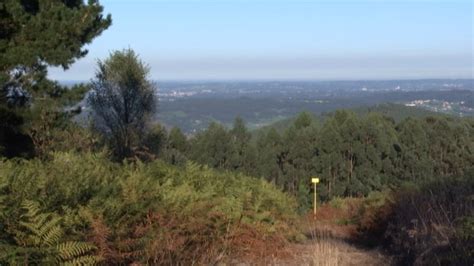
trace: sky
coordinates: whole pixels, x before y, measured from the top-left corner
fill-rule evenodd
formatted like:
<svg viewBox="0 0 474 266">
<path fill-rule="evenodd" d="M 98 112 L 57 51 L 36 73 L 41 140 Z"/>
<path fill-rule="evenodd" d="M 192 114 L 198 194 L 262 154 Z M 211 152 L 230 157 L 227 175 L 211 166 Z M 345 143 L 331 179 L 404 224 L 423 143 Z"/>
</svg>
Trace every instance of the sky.
<svg viewBox="0 0 474 266">
<path fill-rule="evenodd" d="M 129 48 L 135 50 L 150 67 L 150 78 L 156 80 L 333 80 L 455 78 L 473 78 L 473 61 L 473 4 L 471 0 L 341 0 L 178 0 L 101 0 L 106 14 L 111 13 L 113 21 L 112 26 L 86 46 L 89 51 L 88 55 L 74 63 L 66 72 L 59 68 L 51 68 L 48 73 L 51 78 L 59 80 L 89 80 L 95 76 L 97 60 L 105 60 L 111 51 Z"/>
</svg>

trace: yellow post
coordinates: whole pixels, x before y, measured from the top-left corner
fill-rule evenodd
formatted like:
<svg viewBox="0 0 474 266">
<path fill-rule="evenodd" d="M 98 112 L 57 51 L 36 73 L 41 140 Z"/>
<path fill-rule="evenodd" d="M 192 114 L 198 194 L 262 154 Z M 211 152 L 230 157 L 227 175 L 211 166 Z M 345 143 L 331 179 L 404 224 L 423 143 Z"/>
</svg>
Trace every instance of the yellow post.
<svg viewBox="0 0 474 266">
<path fill-rule="evenodd" d="M 314 183 L 314 216 L 316 216 L 317 210 L 317 198 L 316 187 L 316 183 Z"/>
<path fill-rule="evenodd" d="M 317 193 L 316 186 L 318 182 L 319 184 L 319 178 L 312 178 L 311 180 L 314 185 L 314 216 L 316 216 L 317 208 Z"/>
</svg>

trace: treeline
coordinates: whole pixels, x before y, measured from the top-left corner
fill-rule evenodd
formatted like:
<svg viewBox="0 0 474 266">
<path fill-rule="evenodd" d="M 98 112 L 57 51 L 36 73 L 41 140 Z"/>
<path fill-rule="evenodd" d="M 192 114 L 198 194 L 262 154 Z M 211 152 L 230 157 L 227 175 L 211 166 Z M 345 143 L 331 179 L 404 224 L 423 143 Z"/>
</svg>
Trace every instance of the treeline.
<svg viewBox="0 0 474 266">
<path fill-rule="evenodd" d="M 309 177 L 318 175 L 322 181 L 320 195 L 321 199 L 329 199 L 336 196 L 363 196 L 372 191 L 396 186 L 404 182 L 420 183 L 446 176 L 461 176 L 474 165 L 474 121 L 470 119 L 461 119 L 442 116 L 435 116 L 424 118 L 408 118 L 397 123 L 390 118 L 374 112 L 360 117 L 351 111 L 341 110 L 333 113 L 322 124 L 309 113 L 301 113 L 282 134 L 273 129 L 255 133 L 256 137 L 246 128 L 242 119 L 237 118 L 232 128 L 228 129 L 214 122 L 204 131 L 188 139 L 179 129 L 173 128 L 168 134 L 161 126 L 156 126 L 146 138 L 150 152 L 172 164 L 180 164 L 189 160 L 215 168 L 241 172 L 256 177 L 262 177 L 298 197 L 303 205 L 309 201 Z"/>
</svg>

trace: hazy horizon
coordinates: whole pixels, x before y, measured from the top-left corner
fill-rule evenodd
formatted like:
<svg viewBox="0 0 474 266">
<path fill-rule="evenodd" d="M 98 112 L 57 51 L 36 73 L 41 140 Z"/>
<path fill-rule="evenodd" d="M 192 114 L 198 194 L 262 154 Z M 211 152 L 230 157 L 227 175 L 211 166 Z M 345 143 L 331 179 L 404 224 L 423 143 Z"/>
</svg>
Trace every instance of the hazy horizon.
<svg viewBox="0 0 474 266">
<path fill-rule="evenodd" d="M 50 69 L 50 77 L 61 81 L 74 80 L 89 80 L 93 77 L 97 60 L 106 58 L 111 51 L 132 47 L 150 67 L 152 79 L 173 81 L 286 80 L 325 80 L 473 79 L 472 2 L 467 0 L 441 1 L 358 1 L 301 1 L 233 0 L 175 1 L 167 0 L 151 1 L 141 0 L 132 2 L 121 0 L 100 1 L 113 19 L 113 25 L 88 46 L 89 54 L 77 62 L 66 72 L 56 68 Z"/>
<path fill-rule="evenodd" d="M 381 81 L 379 82 L 388 81 L 442 81 L 446 80 L 459 81 L 467 80 L 474 81 L 474 78 L 467 78 L 411 78 L 389 79 L 331 79 L 151 79 L 151 81 L 156 82 L 177 82 L 190 83 L 197 82 L 195 83 L 206 82 L 214 82 L 218 83 L 225 82 L 364 82 L 362 81 L 374 82 Z M 73 82 L 78 83 L 91 81 L 89 79 L 76 80 L 70 79 L 72 80 L 67 79 L 65 80 L 57 79 L 57 81 L 62 82 Z"/>
</svg>

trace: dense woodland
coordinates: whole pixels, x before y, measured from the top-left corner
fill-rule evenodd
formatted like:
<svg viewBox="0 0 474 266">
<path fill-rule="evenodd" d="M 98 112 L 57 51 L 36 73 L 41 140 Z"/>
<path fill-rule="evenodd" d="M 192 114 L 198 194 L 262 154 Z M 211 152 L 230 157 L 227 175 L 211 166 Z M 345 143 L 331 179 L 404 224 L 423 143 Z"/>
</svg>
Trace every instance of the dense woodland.
<svg viewBox="0 0 474 266">
<path fill-rule="evenodd" d="M 334 197 L 363 196 L 372 191 L 398 186 L 405 182 L 420 183 L 451 176 L 462 176 L 474 166 L 474 120 L 469 118 L 463 119 L 441 116 L 435 116 L 423 118 L 408 118 L 396 123 L 393 119 L 374 112 L 360 117 L 351 111 L 341 110 L 333 113 L 323 122 L 308 113 L 301 113 L 281 134 L 274 128 L 266 129 L 261 132 L 248 132 L 242 119 L 236 118 L 233 128 L 229 129 L 215 123 L 210 125 L 208 129 L 189 139 L 184 136 L 179 129 L 175 128 L 168 133 L 159 126 L 154 128 L 147 141 L 154 144 L 149 151 L 172 164 L 179 164 L 189 160 L 204 164 L 214 168 L 240 172 L 257 177 L 262 177 L 289 193 L 298 197 L 303 207 L 308 203 L 309 187 L 308 181 L 311 176 L 321 176 L 322 182 L 320 197 L 323 201 Z"/>
<path fill-rule="evenodd" d="M 47 66 L 68 66 L 88 52 L 81 49 L 110 25 L 112 18 L 102 16 L 102 8 L 97 1 L 8 1 L 0 3 L 0 86 L 0 264 L 63 264 L 74 265 L 97 264 L 214 264 L 230 258 L 273 255 L 288 243 L 305 241 L 306 235 L 298 226 L 298 220 L 310 210 L 311 194 L 310 178 L 317 175 L 321 180 L 318 200 L 336 209 L 357 199 L 361 204 L 347 222 L 356 225 L 359 239 L 382 244 L 403 263 L 423 262 L 472 265 L 474 245 L 474 119 L 434 116 L 396 120 L 375 111 L 360 115 L 348 110 L 338 110 L 322 120 L 305 111 L 279 130 L 271 127 L 251 133 L 239 117 L 230 129 L 214 122 L 204 131 L 194 136 L 185 136 L 178 127 L 168 130 L 152 121 L 157 102 L 153 95 L 154 85 L 149 78 L 149 69 L 131 49 L 112 52 L 109 57 L 98 63 L 96 75 L 90 83 L 67 88 L 45 78 Z M 85 98 L 92 110 L 88 125 L 76 124 L 73 119 L 81 110 L 70 107 Z"/>
</svg>

